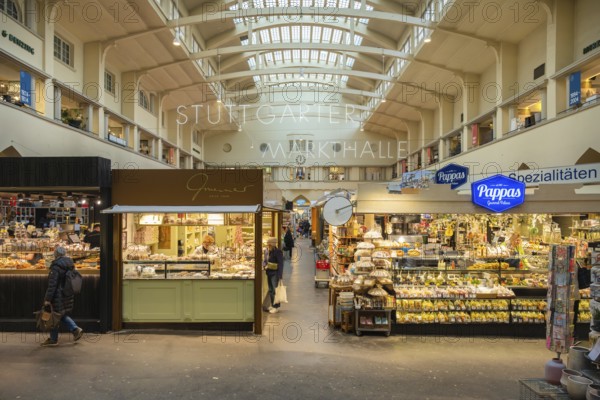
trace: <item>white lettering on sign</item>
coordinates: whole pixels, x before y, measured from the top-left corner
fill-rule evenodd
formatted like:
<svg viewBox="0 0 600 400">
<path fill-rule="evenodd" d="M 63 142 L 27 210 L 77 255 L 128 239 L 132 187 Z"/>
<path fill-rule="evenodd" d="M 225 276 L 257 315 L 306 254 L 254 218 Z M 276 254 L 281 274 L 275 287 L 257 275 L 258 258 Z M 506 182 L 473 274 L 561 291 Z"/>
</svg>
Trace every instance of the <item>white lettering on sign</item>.
<svg viewBox="0 0 600 400">
<path fill-rule="evenodd" d="M 488 188 L 488 185 L 483 184 L 478 187 L 478 196 L 481 198 L 486 198 L 490 199 L 489 201 L 493 202 L 497 201 L 502 203 L 502 199 L 507 198 L 519 198 L 521 195 L 521 190 L 518 188 Z"/>
<path fill-rule="evenodd" d="M 445 173 L 443 171 L 439 171 L 437 174 L 437 178 L 438 182 L 450 182 L 458 180 L 465 179 L 466 175 L 465 172 L 461 172 Z"/>
</svg>

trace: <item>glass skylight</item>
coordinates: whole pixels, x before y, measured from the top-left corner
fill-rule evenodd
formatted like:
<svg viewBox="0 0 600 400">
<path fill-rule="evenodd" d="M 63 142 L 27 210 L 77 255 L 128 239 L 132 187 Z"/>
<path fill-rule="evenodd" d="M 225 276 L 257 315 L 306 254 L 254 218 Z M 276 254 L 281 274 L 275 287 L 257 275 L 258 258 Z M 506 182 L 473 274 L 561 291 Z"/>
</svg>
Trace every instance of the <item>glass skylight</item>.
<svg viewBox="0 0 600 400">
<path fill-rule="evenodd" d="M 256 8 L 257 9 L 279 7 L 305 7 L 341 9 L 351 8 L 357 10 L 361 9 L 361 1 L 339 0 L 251 0 L 247 0 L 242 2 L 231 5 L 228 9 L 234 11 L 240 9 L 240 4 L 242 9 Z M 251 20 L 256 23 L 261 17 L 244 17 L 240 18 L 234 18 L 233 21 L 236 24 L 247 23 Z M 353 18 L 357 23 L 368 24 L 369 22 L 369 18 Z M 364 10 L 368 12 L 373 10 L 372 6 L 365 4 Z M 350 18 L 343 18 L 347 22 Z"/>
</svg>

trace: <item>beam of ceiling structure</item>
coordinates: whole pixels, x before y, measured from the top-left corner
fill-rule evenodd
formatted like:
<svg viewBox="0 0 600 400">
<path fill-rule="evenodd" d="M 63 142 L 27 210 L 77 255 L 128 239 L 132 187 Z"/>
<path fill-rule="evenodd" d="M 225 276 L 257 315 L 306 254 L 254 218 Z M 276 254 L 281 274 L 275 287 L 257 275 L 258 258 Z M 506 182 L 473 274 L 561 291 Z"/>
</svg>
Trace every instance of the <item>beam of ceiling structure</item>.
<svg viewBox="0 0 600 400">
<path fill-rule="evenodd" d="M 252 32 L 256 33 L 264 29 L 269 29 L 284 26 L 296 25 L 329 27 L 348 32 L 353 32 L 381 47 L 390 49 L 394 49 L 398 46 L 394 39 L 368 29 L 366 25 L 362 24 L 352 24 L 346 21 L 328 22 L 315 20 L 309 17 L 302 17 L 301 21 L 292 23 L 284 19 L 272 22 L 266 21 L 253 22 L 247 26 L 239 24 L 232 29 L 222 33 L 206 41 L 206 49 L 214 49 L 222 46 L 233 39 L 248 35 L 249 26 L 251 26 Z"/>
<path fill-rule="evenodd" d="M 353 77 L 370 79 L 382 81 L 395 81 L 394 77 L 384 74 L 347 69 L 329 68 L 312 68 L 308 67 L 304 68 L 300 67 L 286 68 L 277 67 L 273 68 L 269 67 L 260 69 L 241 71 L 223 74 L 218 74 L 207 78 L 207 82 L 217 82 L 230 80 L 240 78 L 274 74 L 316 74 L 347 75 Z"/>
<path fill-rule="evenodd" d="M 430 29 L 434 29 L 438 23 L 407 15 L 389 12 L 377 11 L 368 11 L 359 9 L 341 8 L 313 7 L 280 7 L 258 8 L 251 8 L 239 10 L 220 10 L 212 8 L 200 14 L 169 20 L 166 26 L 173 28 L 190 25 L 212 22 L 220 22 L 233 19 L 242 18 L 265 18 L 267 19 L 279 16 L 284 17 L 298 17 L 307 15 L 316 18 L 333 21 L 340 17 L 355 18 L 367 18 L 375 20 L 382 20 Z"/>
</svg>

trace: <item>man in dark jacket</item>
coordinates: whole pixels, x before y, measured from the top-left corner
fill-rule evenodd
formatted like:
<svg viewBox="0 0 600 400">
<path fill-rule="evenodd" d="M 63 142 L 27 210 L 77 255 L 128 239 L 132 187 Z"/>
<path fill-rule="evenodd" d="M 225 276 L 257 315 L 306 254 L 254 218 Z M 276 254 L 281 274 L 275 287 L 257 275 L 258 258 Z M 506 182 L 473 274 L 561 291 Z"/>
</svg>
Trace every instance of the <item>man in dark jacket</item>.
<svg viewBox="0 0 600 400">
<path fill-rule="evenodd" d="M 285 248 L 288 252 L 289 257 L 291 260 L 292 254 L 292 250 L 294 247 L 294 241 L 290 227 L 284 227 L 285 232 L 284 237 L 284 242 Z"/>
<path fill-rule="evenodd" d="M 99 224 L 95 224 L 92 231 L 85 235 L 84 240 L 83 238 L 84 243 L 89 243 L 90 247 L 89 248 L 91 249 L 100 247 L 100 239 L 101 235 L 100 230 L 100 226 Z"/>
<path fill-rule="evenodd" d="M 44 299 L 44 306 L 52 305 L 54 311 L 62 314 L 61 322 L 66 325 L 73 336 L 74 341 L 79 340 L 83 334 L 83 330 L 77 326 L 73 319 L 69 316 L 73 309 L 74 303 L 74 296 L 63 296 L 63 289 L 67 271 L 74 268 L 74 264 L 71 258 L 66 256 L 66 250 L 62 247 L 57 247 L 54 252 L 55 260 L 51 263 L 47 290 Z M 50 337 L 41 344 L 43 346 L 57 346 L 58 342 L 59 326 L 51 330 Z"/>
<path fill-rule="evenodd" d="M 271 313 L 277 313 L 279 309 L 280 303 L 274 304 L 275 292 L 280 280 L 282 279 L 284 266 L 283 253 L 277 246 L 278 242 L 276 237 L 270 237 L 267 241 L 267 253 L 265 259 L 266 272 L 270 298 L 271 302 L 271 307 L 267 310 Z"/>
</svg>

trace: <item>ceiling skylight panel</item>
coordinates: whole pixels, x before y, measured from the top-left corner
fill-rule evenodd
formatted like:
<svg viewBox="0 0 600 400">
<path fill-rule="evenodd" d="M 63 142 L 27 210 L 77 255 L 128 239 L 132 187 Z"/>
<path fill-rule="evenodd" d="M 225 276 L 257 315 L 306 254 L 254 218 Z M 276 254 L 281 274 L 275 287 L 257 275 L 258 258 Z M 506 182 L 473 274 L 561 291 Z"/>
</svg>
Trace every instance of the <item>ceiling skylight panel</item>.
<svg viewBox="0 0 600 400">
<path fill-rule="evenodd" d="M 322 42 L 325 43 L 329 43 L 331 39 L 332 29 L 328 27 L 324 27 L 322 33 Z"/>
<path fill-rule="evenodd" d="M 279 0 L 277 1 L 278 7 L 288 7 L 289 5 L 289 4 L 288 0 Z"/>
<path fill-rule="evenodd" d="M 361 45 L 363 39 L 362 36 L 358 35 L 355 35 L 354 40 L 354 45 L 359 46 Z"/>
<path fill-rule="evenodd" d="M 337 8 L 336 0 L 327 0 L 325 8 Z"/>
<path fill-rule="evenodd" d="M 266 29 L 260 31 L 260 35 L 261 43 L 271 43 L 271 41 L 269 35 L 269 31 Z"/>
<path fill-rule="evenodd" d="M 339 6 L 337 7 L 342 8 L 349 8 L 349 0 L 339 0 Z"/>
<path fill-rule="evenodd" d="M 291 32 L 292 42 L 300 42 L 300 26 L 295 25 L 297 26 L 291 26 Z"/>
<path fill-rule="evenodd" d="M 332 80 L 332 75 L 330 74 L 325 74 L 323 78 L 324 78 L 325 81 L 329 81 Z"/>
<path fill-rule="evenodd" d="M 312 5 L 312 0 L 302 0 L 302 7 L 311 7 Z"/>
<path fill-rule="evenodd" d="M 318 61 L 319 57 L 319 52 L 316 50 L 311 50 L 310 60 L 316 62 Z"/>
<path fill-rule="evenodd" d="M 257 84 L 261 83 L 261 79 L 260 76 L 255 76 L 257 75 L 253 76 L 253 81 L 254 79 L 255 84 Z"/>
<path fill-rule="evenodd" d="M 314 0 L 314 4 L 316 8 L 323 8 L 325 3 L 325 1 L 323 0 Z"/>
<path fill-rule="evenodd" d="M 265 53 L 265 62 L 268 63 L 272 63 L 273 61 L 273 57 L 272 53 Z"/>
<path fill-rule="evenodd" d="M 272 42 L 275 43 L 280 43 L 280 37 L 279 28 L 271 28 L 270 30 Z"/>
<path fill-rule="evenodd" d="M 262 0 L 253 0 L 253 4 L 254 8 L 264 8 L 264 1 Z"/>
<path fill-rule="evenodd" d="M 282 56 L 282 52 L 280 51 L 276 51 L 275 53 L 274 51 L 274 56 L 276 61 L 282 61 L 283 57 Z"/>
<path fill-rule="evenodd" d="M 248 59 L 248 64 L 250 68 L 251 69 L 255 69 L 256 65 L 256 60 L 252 57 Z"/>
<path fill-rule="evenodd" d="M 286 50 L 284 51 L 283 52 L 283 57 L 286 62 L 289 61 L 291 61 L 292 57 L 291 51 L 290 50 Z"/>
<path fill-rule="evenodd" d="M 310 43 L 311 28 L 310 26 L 302 26 L 302 42 L 306 43 Z"/>
<path fill-rule="evenodd" d="M 279 29 L 281 30 L 282 41 L 285 43 L 289 43 L 290 41 L 290 27 L 288 26 L 283 26 Z"/>
<path fill-rule="evenodd" d="M 301 3 L 300 0 L 290 0 L 290 7 L 299 7 Z"/>
<path fill-rule="evenodd" d="M 355 60 L 353 57 L 347 57 L 346 60 L 346 66 L 350 68 L 352 68 L 354 66 Z"/>
<path fill-rule="evenodd" d="M 301 54 L 300 51 L 301 50 L 295 49 L 292 52 L 292 56 L 294 61 L 296 62 L 300 62 L 301 61 L 300 54 Z"/>
<path fill-rule="evenodd" d="M 276 7 L 276 0 L 265 0 L 265 7 L 268 8 Z"/>
<path fill-rule="evenodd" d="M 269 80 L 272 81 L 276 81 L 277 79 L 277 75 L 275 74 L 269 74 Z"/>
<path fill-rule="evenodd" d="M 342 75 L 340 81 L 345 84 L 346 82 L 347 84 L 348 79 L 348 75 Z"/>
<path fill-rule="evenodd" d="M 301 55 L 302 61 L 309 61 L 310 57 L 309 50 L 302 50 L 302 57 Z"/>
<path fill-rule="evenodd" d="M 342 31 L 337 29 L 334 29 L 333 32 L 333 36 L 331 42 L 332 43 L 336 44 L 340 44 L 341 42 L 342 35 Z"/>
<path fill-rule="evenodd" d="M 328 54 L 328 52 L 326 51 L 320 51 L 320 54 L 319 61 L 327 62 Z"/>
<path fill-rule="evenodd" d="M 321 27 L 319 26 L 315 26 L 314 28 L 313 26 L 312 38 L 312 42 L 315 43 L 320 43 L 321 41 Z"/>
<path fill-rule="evenodd" d="M 327 62 L 331 64 L 335 64 L 337 59 L 337 53 L 329 53 L 328 61 Z"/>
<path fill-rule="evenodd" d="M 241 45 L 244 46 L 248 45 L 249 41 L 247 37 L 244 37 L 246 38 L 240 40 Z"/>
</svg>

